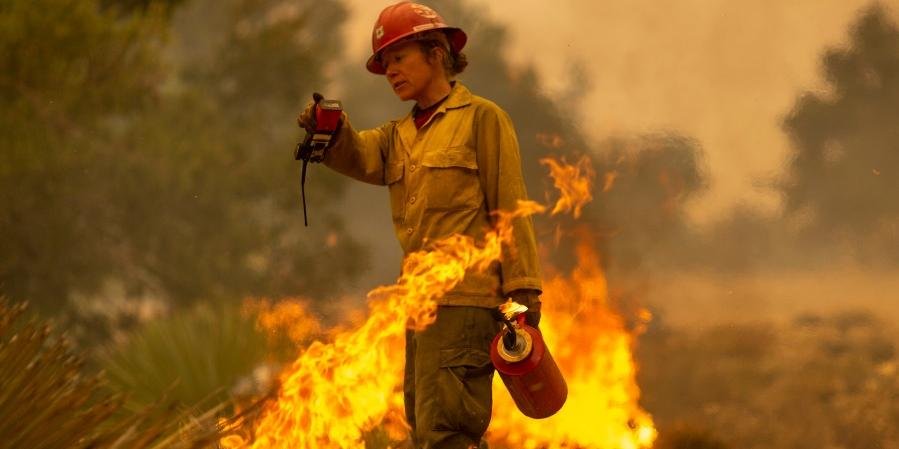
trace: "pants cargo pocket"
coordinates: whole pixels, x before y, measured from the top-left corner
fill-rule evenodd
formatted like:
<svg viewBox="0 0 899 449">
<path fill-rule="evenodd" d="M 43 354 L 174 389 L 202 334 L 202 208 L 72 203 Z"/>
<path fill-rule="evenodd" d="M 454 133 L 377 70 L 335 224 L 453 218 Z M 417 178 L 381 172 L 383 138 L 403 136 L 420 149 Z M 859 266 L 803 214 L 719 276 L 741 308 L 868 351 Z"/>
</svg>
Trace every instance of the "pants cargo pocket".
<svg viewBox="0 0 899 449">
<path fill-rule="evenodd" d="M 439 306 L 435 323 L 425 329 L 408 334 L 407 347 L 406 398 L 407 404 L 415 404 L 407 409 L 412 427 L 416 449 L 465 449 L 478 445 L 489 424 L 492 406 L 492 392 L 493 366 L 489 358 L 489 346 L 500 325 L 493 319 L 492 312 L 486 308 Z"/>
<path fill-rule="evenodd" d="M 437 391 L 440 396 L 440 402 L 444 404 L 443 410 L 434 422 L 434 430 L 453 430 L 462 431 L 476 441 L 484 434 L 489 424 L 492 408 L 491 390 L 492 386 L 493 368 L 488 352 L 471 348 L 451 348 L 440 350 L 440 367 L 437 381 L 438 385 Z"/>
</svg>

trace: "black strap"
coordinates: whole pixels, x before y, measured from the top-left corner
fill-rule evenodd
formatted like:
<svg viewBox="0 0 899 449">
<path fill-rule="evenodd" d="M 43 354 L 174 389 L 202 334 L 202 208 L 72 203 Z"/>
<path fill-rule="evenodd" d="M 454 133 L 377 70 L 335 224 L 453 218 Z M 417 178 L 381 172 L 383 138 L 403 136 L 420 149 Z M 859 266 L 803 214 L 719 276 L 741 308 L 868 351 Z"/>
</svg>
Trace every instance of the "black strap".
<svg viewBox="0 0 899 449">
<path fill-rule="evenodd" d="M 301 180 L 301 193 L 303 205 L 304 219 L 304 223 L 306 227 L 308 227 L 308 223 L 306 206 L 305 191 L 305 183 L 307 166 L 308 162 L 308 158 L 304 158 L 302 163 Z"/>
<path fill-rule="evenodd" d="M 316 129 L 315 118 L 315 108 L 313 108 L 311 130 L 307 129 L 307 133 L 303 142 L 297 146 L 295 157 L 297 159 L 302 159 L 301 184 L 301 193 L 303 205 L 304 219 L 304 225 L 308 228 L 308 221 L 305 194 L 305 185 L 307 165 L 311 156 L 312 147 L 310 148 L 314 131 L 310 131 Z M 316 105 L 323 100 L 324 97 L 319 93 L 313 93 L 313 100 Z"/>
</svg>

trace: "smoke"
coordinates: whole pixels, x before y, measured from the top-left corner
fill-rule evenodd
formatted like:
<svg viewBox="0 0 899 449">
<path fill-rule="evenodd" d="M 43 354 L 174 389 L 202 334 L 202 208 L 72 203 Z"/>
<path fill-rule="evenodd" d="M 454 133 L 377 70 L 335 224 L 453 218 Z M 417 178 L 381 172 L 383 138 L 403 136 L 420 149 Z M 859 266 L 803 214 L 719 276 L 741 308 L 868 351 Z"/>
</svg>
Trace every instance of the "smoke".
<svg viewBox="0 0 899 449">
<path fill-rule="evenodd" d="M 489 11 L 508 28 L 509 44 L 505 51 L 513 65 L 533 64 L 549 93 L 566 91 L 570 61 L 580 61 L 589 77 L 592 90 L 579 92 L 584 109 L 578 120 L 589 137 L 599 140 L 615 134 L 635 134 L 670 129 L 698 140 L 704 148 L 709 169 L 710 191 L 690 206 L 690 217 L 704 224 L 714 222 L 737 202 L 749 202 L 771 213 L 777 208 L 780 198 L 770 189 L 758 188 L 756 178 L 778 175 L 791 144 L 780 128 L 781 117 L 789 110 L 799 91 L 824 89 L 818 73 L 821 49 L 845 40 L 846 31 L 859 9 L 871 2 L 867 0 L 828 0 L 816 2 L 782 2 L 771 0 L 752 2 L 724 2 L 701 0 L 663 4 L 649 0 L 592 2 L 586 1 L 549 2 L 522 0 L 513 10 L 500 2 L 478 2 L 477 6 Z M 899 2 L 886 1 L 895 9 Z"/>
</svg>

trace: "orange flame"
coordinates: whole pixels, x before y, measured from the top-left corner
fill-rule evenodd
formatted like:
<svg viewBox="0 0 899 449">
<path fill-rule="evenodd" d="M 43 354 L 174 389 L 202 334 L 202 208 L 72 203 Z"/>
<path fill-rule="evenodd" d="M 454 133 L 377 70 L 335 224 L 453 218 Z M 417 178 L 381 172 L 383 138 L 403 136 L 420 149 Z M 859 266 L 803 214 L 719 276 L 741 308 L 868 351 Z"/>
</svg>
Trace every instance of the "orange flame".
<svg viewBox="0 0 899 449">
<path fill-rule="evenodd" d="M 560 190 L 561 196 L 550 214 L 554 215 L 563 212 L 571 212 L 575 218 L 579 218 L 583 207 L 593 199 L 592 192 L 592 182 L 596 175 L 588 156 L 582 156 L 575 165 L 570 165 L 551 158 L 540 159 L 541 164 L 548 166 L 556 188 Z"/>
<path fill-rule="evenodd" d="M 618 176 L 618 171 L 611 171 L 604 174 L 604 183 L 602 191 L 604 193 L 610 192 L 613 187 Z"/>
<path fill-rule="evenodd" d="M 537 134 L 536 135 L 536 139 L 539 143 L 545 147 L 553 149 L 559 149 L 563 147 L 566 143 L 563 137 L 556 133 L 542 132 Z"/>
<path fill-rule="evenodd" d="M 257 328 L 272 337 L 278 334 L 286 336 L 293 343 L 300 344 L 311 336 L 320 332 L 320 323 L 309 311 L 307 302 L 296 298 L 289 298 L 276 302 L 264 298 L 262 299 L 247 299 L 243 305 L 243 313 L 256 317 Z"/>
<path fill-rule="evenodd" d="M 494 415 L 488 435 L 489 442 L 505 447 L 559 449 L 566 448 L 611 448 L 634 449 L 651 447 L 656 436 L 651 417 L 638 406 L 639 390 L 635 382 L 636 369 L 631 350 L 634 344 L 634 335 L 628 331 L 622 318 L 610 308 L 606 279 L 597 255 L 589 242 L 582 242 L 578 248 L 578 265 L 570 277 L 554 276 L 544 282 L 543 307 L 544 317 L 539 327 L 565 377 L 569 391 L 567 403 L 556 415 L 541 421 L 530 420 L 519 412 L 501 383 L 494 383 Z"/>
<path fill-rule="evenodd" d="M 484 269 L 499 259 L 502 245 L 512 238 L 510 220 L 546 211 L 544 206 L 524 200 L 515 211 L 498 213 L 497 227 L 478 244 L 468 237 L 453 235 L 434 244 L 431 251 L 411 254 L 404 260 L 402 277 L 393 285 L 378 288 L 369 293 L 369 313 L 360 328 L 336 333 L 331 343 L 314 342 L 281 374 L 281 387 L 276 401 L 269 403 L 253 426 L 254 439 L 233 434 L 219 441 L 224 449 L 365 448 L 364 435 L 380 424 L 398 441 L 405 434 L 401 388 L 405 329 L 422 329 L 435 320 L 436 300 L 460 282 L 468 269 Z M 650 447 L 655 434 L 650 418 L 636 404 L 639 393 L 634 380 L 635 367 L 631 355 L 633 339 L 617 316 L 607 306 L 605 279 L 597 260 L 583 255 L 581 265 L 570 280 L 554 276 L 545 283 L 544 309 L 549 317 L 541 327 L 569 384 L 569 402 L 550 424 L 536 426 L 519 413 L 505 391 L 496 391 L 495 421 L 488 436 L 493 441 L 517 447 L 620 447 L 628 449 Z M 541 162 L 549 166 L 561 195 L 551 213 L 572 212 L 576 217 L 589 200 L 594 173 L 586 157 L 573 166 L 547 158 Z M 590 336 L 575 332 L 587 326 L 591 328 Z M 494 389 L 503 388 L 498 379 Z"/>
</svg>

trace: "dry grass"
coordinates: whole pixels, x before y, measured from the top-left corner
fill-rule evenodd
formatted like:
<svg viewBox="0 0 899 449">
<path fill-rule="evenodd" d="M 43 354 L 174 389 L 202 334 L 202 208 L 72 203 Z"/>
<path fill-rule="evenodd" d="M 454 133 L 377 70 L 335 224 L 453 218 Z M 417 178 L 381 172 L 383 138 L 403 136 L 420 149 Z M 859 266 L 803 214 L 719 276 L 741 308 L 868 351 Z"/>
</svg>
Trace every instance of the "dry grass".
<svg viewBox="0 0 899 449">
<path fill-rule="evenodd" d="M 672 328 L 658 325 L 641 338 L 638 354 L 643 403 L 656 420 L 662 437 L 684 427 L 701 430 L 729 447 L 751 449 L 789 448 L 794 449 L 842 448 L 846 449 L 899 448 L 899 403 L 893 400 L 899 393 L 897 377 L 896 328 L 869 312 L 842 312 L 836 313 L 799 315 L 787 323 L 723 324 L 697 328 Z"/>
<path fill-rule="evenodd" d="M 107 393 L 103 386 L 105 381 L 102 373 L 89 375 L 85 373 L 82 358 L 72 350 L 64 337 L 55 336 L 50 327 L 36 319 L 27 317 L 25 305 L 12 305 L 0 298 L 0 449 L 163 449 L 196 449 L 210 446 L 218 437 L 218 430 L 214 424 L 215 407 L 202 414 L 194 410 L 178 411 L 162 400 L 136 413 L 128 413 L 123 410 L 125 396 Z"/>
</svg>

